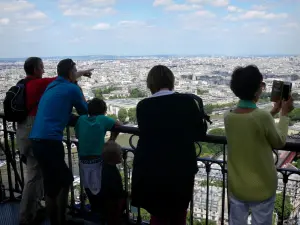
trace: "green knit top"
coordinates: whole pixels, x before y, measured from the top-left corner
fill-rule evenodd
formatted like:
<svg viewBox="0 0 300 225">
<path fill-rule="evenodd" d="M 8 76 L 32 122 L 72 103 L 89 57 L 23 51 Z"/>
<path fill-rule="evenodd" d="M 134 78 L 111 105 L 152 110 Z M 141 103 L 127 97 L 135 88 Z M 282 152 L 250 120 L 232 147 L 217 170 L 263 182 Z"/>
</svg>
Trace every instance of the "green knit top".
<svg viewBox="0 0 300 225">
<path fill-rule="evenodd" d="M 228 143 L 228 181 L 229 193 L 240 200 L 247 201 L 262 201 L 271 197 L 276 193 L 277 183 L 277 173 L 272 152 L 272 148 L 282 148 L 285 144 L 288 131 L 289 118 L 285 116 L 280 117 L 280 122 L 276 125 L 274 120 L 270 113 L 260 109 L 255 109 L 254 111 L 244 114 L 239 114 L 232 112 L 225 114 L 224 120 L 226 135 Z"/>
</svg>

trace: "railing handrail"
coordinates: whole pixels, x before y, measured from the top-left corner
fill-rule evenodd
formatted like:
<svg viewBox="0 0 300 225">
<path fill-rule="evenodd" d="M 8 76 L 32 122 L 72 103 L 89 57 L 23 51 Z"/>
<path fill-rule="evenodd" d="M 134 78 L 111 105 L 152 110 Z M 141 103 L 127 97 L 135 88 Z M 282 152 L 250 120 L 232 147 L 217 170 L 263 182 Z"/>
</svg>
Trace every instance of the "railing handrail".
<svg viewBox="0 0 300 225">
<path fill-rule="evenodd" d="M 199 138 L 198 142 L 204 142 L 216 144 L 227 144 L 227 140 L 225 136 L 220 136 L 207 134 L 205 137 L 201 138 Z M 300 140 L 297 139 L 287 138 L 286 145 L 283 147 L 279 149 L 281 150 L 285 150 L 297 152 L 300 152 Z M 135 127 L 123 125 L 122 126 L 118 126 L 113 129 L 112 131 L 116 131 L 122 133 L 137 135 L 138 136 L 140 131 L 138 127 Z M 5 114 L 2 112 L 0 112 L 0 118 L 5 118 Z"/>
</svg>

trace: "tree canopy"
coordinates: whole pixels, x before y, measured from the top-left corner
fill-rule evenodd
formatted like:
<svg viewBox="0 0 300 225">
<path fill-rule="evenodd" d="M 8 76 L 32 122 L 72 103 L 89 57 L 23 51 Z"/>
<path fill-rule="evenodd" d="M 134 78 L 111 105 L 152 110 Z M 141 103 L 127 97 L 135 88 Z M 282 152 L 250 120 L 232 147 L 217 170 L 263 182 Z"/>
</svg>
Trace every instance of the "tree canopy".
<svg viewBox="0 0 300 225">
<path fill-rule="evenodd" d="M 119 119 L 118 118 L 115 114 L 108 114 L 107 116 L 115 120 Z"/>
<path fill-rule="evenodd" d="M 223 128 L 216 128 L 211 130 L 207 133 L 211 135 L 221 136 L 225 136 L 225 129 Z"/>
<path fill-rule="evenodd" d="M 232 103 L 218 104 L 206 104 L 204 107 L 204 111 L 208 114 L 212 114 L 213 111 L 218 110 L 225 108 L 232 107 L 237 104 L 235 103 L 237 102 L 230 102 Z"/>
<path fill-rule="evenodd" d="M 136 123 L 136 108 L 131 108 L 128 110 L 128 114 L 129 122 Z"/>
<path fill-rule="evenodd" d="M 126 122 L 127 116 L 127 110 L 125 108 L 121 108 L 118 113 L 118 117 L 119 121 L 123 122 L 122 123 Z"/>
<path fill-rule="evenodd" d="M 275 208 L 274 206 L 276 214 L 277 213 L 279 221 L 282 217 L 282 208 L 283 198 L 283 194 L 282 192 L 277 194 L 276 193 Z M 293 208 L 292 203 L 291 205 L 290 197 L 286 195 L 285 199 L 284 212 L 283 216 L 284 220 L 288 219 L 290 216 L 292 212 Z"/>
<path fill-rule="evenodd" d="M 129 92 L 129 97 L 132 98 L 142 98 L 147 97 L 147 93 L 140 90 L 141 89 L 135 88 L 133 90 L 132 88 Z"/>
</svg>

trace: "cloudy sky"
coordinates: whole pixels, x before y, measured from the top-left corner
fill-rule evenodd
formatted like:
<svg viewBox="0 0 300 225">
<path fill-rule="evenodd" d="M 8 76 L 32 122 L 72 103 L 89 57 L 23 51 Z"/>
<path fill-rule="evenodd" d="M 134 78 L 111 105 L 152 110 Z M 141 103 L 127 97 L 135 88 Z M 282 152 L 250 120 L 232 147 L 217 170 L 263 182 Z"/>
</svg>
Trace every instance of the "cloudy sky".
<svg viewBox="0 0 300 225">
<path fill-rule="evenodd" d="M 300 0 L 0 0 L 0 58 L 9 57 L 46 56 L 104 55 L 144 55 L 167 54 L 214 54 L 229 55 L 270 54 L 300 54 Z"/>
</svg>

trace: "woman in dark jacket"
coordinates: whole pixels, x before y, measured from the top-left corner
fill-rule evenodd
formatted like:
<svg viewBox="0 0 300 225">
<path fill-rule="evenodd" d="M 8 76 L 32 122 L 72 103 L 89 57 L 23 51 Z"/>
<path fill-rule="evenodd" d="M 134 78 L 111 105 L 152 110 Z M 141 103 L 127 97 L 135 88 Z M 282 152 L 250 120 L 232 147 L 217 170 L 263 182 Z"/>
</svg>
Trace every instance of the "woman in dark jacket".
<svg viewBox="0 0 300 225">
<path fill-rule="evenodd" d="M 201 118 L 199 109 L 194 99 L 187 95 L 173 92 L 175 79 L 173 74 L 170 69 L 164 66 L 159 65 L 152 68 L 149 73 L 147 79 L 147 86 L 153 95 L 139 102 L 137 106 L 137 120 L 140 131 L 140 134 L 133 165 L 132 186 L 132 205 L 146 209 L 151 215 L 151 224 L 173 224 L 184 225 L 186 222 L 186 212 L 193 195 L 193 187 L 195 175 L 198 171 L 194 141 L 198 138 L 203 129 L 203 122 Z"/>
</svg>

